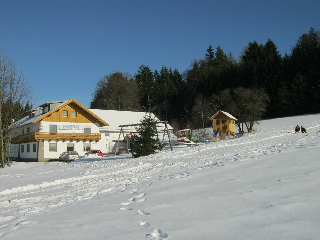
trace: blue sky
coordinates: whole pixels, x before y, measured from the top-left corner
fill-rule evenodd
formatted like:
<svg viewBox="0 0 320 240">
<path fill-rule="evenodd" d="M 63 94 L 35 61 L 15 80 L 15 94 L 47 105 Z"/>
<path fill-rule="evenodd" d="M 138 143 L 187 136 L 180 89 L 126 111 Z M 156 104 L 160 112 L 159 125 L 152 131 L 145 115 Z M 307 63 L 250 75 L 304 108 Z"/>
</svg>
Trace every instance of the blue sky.
<svg viewBox="0 0 320 240">
<path fill-rule="evenodd" d="M 127 72 L 134 75 L 142 64 L 149 66 L 152 71 L 160 70 L 162 66 L 178 70 L 182 73 L 189 68 L 193 60 L 204 58 L 209 44 L 214 48 L 220 46 L 226 54 L 231 51 L 237 59 L 245 46 L 254 41 L 265 44 L 269 38 L 275 43 L 281 54 L 290 53 L 298 38 L 312 27 L 316 30 L 320 30 L 320 0 L 314 0 L 271 0 L 267 1 L 251 0 L 247 1 L 231 0 L 118 0 L 37 0 L 0 0 L 0 50 L 11 57 L 19 69 L 23 70 L 27 82 L 34 91 L 36 106 L 49 101 L 69 100 L 73 98 L 89 108 L 96 85 L 101 77 L 116 71 Z"/>
</svg>

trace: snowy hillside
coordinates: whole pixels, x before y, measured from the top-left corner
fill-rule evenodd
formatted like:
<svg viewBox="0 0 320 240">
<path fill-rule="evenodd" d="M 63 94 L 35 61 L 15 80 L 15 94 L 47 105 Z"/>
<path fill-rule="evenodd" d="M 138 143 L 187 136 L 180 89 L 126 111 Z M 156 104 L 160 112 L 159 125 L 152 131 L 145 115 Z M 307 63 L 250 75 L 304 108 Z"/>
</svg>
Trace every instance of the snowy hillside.
<svg viewBox="0 0 320 240">
<path fill-rule="evenodd" d="M 201 144 L 197 146 L 176 146 L 173 152 L 167 150 L 155 155 L 134 159 L 129 155 L 112 156 L 101 159 L 79 159 L 69 164 L 56 162 L 44 163 L 13 163 L 10 168 L 0 169 L 0 239 L 42 239 L 122 239 L 170 239 L 175 240 L 198 239 L 255 239 L 320 239 L 320 159 L 320 114 L 263 121 L 255 126 L 256 132 L 234 139 Z M 308 134 L 294 133 L 294 127 L 298 124 L 307 128 Z"/>
</svg>

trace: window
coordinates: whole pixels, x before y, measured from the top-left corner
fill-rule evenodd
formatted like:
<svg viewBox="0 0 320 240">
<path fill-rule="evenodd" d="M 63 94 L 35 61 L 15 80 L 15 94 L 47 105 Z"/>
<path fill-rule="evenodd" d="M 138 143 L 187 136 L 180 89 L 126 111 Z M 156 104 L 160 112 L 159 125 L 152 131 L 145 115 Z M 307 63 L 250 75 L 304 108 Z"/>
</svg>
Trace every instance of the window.
<svg viewBox="0 0 320 240">
<path fill-rule="evenodd" d="M 16 153 L 16 146 L 10 146 L 10 153 Z"/>
<path fill-rule="evenodd" d="M 49 106 L 45 106 L 43 109 L 43 113 L 47 113 L 49 110 Z"/>
<path fill-rule="evenodd" d="M 69 116 L 68 115 L 68 111 L 67 110 L 63 110 L 62 112 L 62 116 L 65 117 Z"/>
<path fill-rule="evenodd" d="M 75 117 L 73 118 L 77 117 L 77 112 L 76 111 L 72 111 L 71 113 L 71 117 Z"/>
<path fill-rule="evenodd" d="M 49 151 L 52 152 L 57 152 L 57 144 L 55 143 L 49 143 Z"/>
<path fill-rule="evenodd" d="M 30 127 L 27 127 L 27 133 L 30 133 Z"/>
<path fill-rule="evenodd" d="M 24 145 L 21 145 L 21 153 L 24 153 Z"/>
<path fill-rule="evenodd" d="M 85 127 L 84 129 L 84 133 L 91 133 L 91 128 Z"/>
<path fill-rule="evenodd" d="M 36 143 L 34 143 L 33 146 L 33 152 L 36 152 L 37 146 L 36 148 Z"/>
<path fill-rule="evenodd" d="M 225 125 L 226 121 L 227 120 L 222 120 L 222 124 Z"/>
<path fill-rule="evenodd" d="M 90 148 L 90 143 L 84 143 L 83 146 L 83 148 L 85 152 L 90 150 L 91 146 Z"/>
<path fill-rule="evenodd" d="M 105 136 L 110 136 L 110 133 L 109 132 L 105 132 Z"/>
<path fill-rule="evenodd" d="M 220 120 L 216 120 L 216 125 L 219 125 L 220 124 Z"/>
<path fill-rule="evenodd" d="M 68 143 L 67 146 L 67 151 L 74 151 L 74 144 L 72 143 Z"/>
<path fill-rule="evenodd" d="M 27 152 L 30 152 L 30 144 L 27 144 Z"/>
<path fill-rule="evenodd" d="M 57 125 L 50 125 L 50 131 L 49 129 L 50 133 L 57 133 Z"/>
<path fill-rule="evenodd" d="M 24 129 L 22 129 L 22 134 L 24 134 Z"/>
</svg>

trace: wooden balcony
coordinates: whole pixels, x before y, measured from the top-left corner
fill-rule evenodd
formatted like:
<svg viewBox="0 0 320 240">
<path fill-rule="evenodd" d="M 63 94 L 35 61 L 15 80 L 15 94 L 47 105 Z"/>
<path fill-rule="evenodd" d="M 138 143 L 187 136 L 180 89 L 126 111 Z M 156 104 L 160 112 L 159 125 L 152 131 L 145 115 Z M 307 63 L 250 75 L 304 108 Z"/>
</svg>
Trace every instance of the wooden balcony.
<svg viewBox="0 0 320 240">
<path fill-rule="evenodd" d="M 18 144 L 32 142 L 43 140 L 60 140 L 64 141 L 68 140 L 73 141 L 82 141 L 80 140 L 87 141 L 97 141 L 101 140 L 101 134 L 99 133 L 58 133 L 38 132 L 34 132 L 36 133 L 31 133 L 19 135 L 12 137 L 11 142 L 13 144 Z"/>
<path fill-rule="evenodd" d="M 101 134 L 99 133 L 54 133 L 40 132 L 36 132 L 35 134 L 35 138 L 37 141 L 42 140 L 60 140 L 64 141 L 68 140 L 73 141 L 81 141 L 79 140 L 88 141 L 97 141 L 101 140 Z"/>
</svg>

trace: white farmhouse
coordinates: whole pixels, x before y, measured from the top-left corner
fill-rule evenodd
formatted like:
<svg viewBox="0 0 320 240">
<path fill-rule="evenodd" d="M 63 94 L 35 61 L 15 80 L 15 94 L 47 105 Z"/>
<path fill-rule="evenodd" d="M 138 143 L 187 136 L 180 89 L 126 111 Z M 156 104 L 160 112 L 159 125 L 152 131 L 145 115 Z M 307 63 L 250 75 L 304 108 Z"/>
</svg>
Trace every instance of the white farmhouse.
<svg viewBox="0 0 320 240">
<path fill-rule="evenodd" d="M 128 142 L 129 138 L 136 130 L 136 128 L 145 115 L 145 112 L 118 111 L 112 110 L 88 109 L 75 100 L 73 99 L 67 101 L 49 102 L 41 105 L 39 109 L 33 110 L 31 114 L 16 122 L 13 127 L 9 153 L 11 158 L 20 161 L 38 161 L 40 162 L 53 160 L 57 160 L 62 152 L 69 151 L 77 151 L 80 156 L 84 156 L 87 151 L 91 149 L 96 149 L 100 150 L 105 154 L 114 153 L 120 148 L 128 147 Z M 171 127 L 162 121 L 157 127 L 161 141 L 167 132 Z"/>
<path fill-rule="evenodd" d="M 12 132 L 10 148 L 10 157 L 22 161 L 37 161 L 41 162 L 59 158 L 60 154 L 65 151 L 77 151 L 80 155 L 84 155 L 86 151 L 100 147 L 99 141 L 101 140 L 100 127 L 108 126 L 108 123 L 101 119 L 78 102 L 73 99 L 68 101 L 52 102 L 48 102 L 40 106 L 40 108 L 35 110 L 29 115 L 18 121 L 14 124 Z"/>
</svg>

